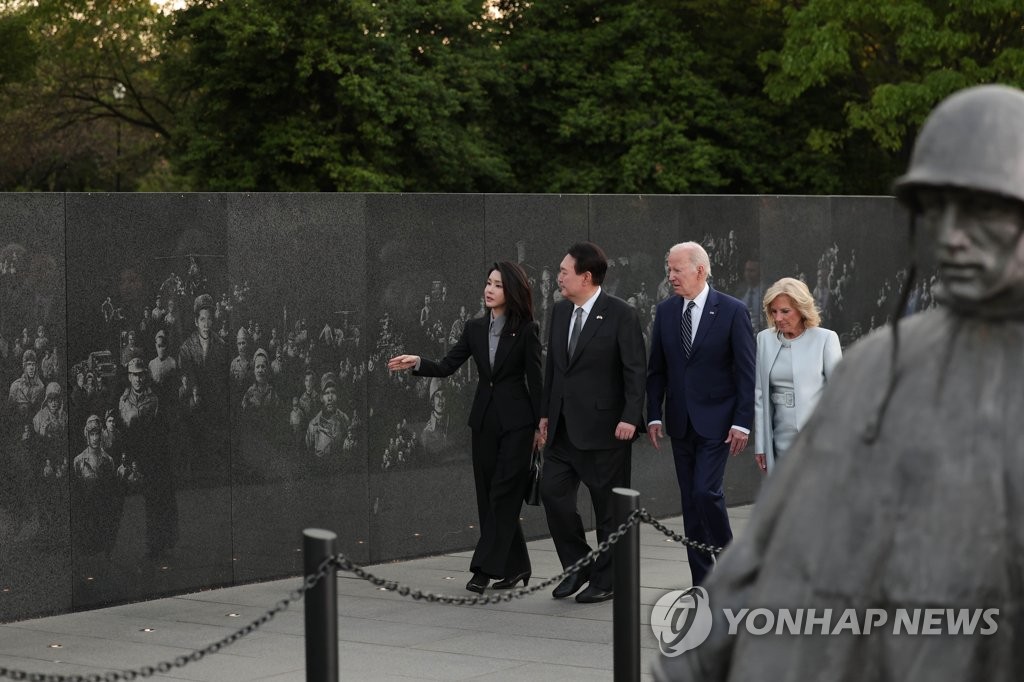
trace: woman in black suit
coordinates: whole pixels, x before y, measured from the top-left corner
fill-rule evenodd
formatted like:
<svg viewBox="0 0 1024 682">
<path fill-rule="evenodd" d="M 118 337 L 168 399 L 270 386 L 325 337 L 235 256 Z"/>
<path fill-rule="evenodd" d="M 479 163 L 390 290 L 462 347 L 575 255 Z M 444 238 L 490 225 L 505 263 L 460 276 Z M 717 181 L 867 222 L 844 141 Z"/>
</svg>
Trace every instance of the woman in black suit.
<svg viewBox="0 0 1024 682">
<path fill-rule="evenodd" d="M 525 271 L 517 264 L 504 261 L 492 266 L 483 292 L 488 314 L 468 321 L 458 342 L 442 361 L 436 362 L 414 355 L 401 355 L 388 360 L 389 370 L 413 370 L 416 376 L 444 377 L 452 375 L 471 355 L 477 364 L 479 380 L 469 419 L 472 435 L 472 455 L 481 535 L 471 562 L 472 577 L 466 588 L 482 594 L 491 579 L 501 578 L 492 587 L 500 589 L 514 587 L 520 580 L 526 585 L 531 574 L 531 566 L 519 518 L 528 479 L 532 449 L 543 444 L 538 427 L 542 392 L 541 349 L 538 324 L 533 319 L 532 297 Z"/>
</svg>

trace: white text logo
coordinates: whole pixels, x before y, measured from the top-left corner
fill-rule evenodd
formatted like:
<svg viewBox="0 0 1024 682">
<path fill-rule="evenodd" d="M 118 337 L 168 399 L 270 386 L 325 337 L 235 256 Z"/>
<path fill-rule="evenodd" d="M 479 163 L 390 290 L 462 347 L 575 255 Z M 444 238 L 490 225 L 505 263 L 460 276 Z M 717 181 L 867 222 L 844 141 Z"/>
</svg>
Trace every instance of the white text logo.
<svg viewBox="0 0 1024 682">
<path fill-rule="evenodd" d="M 653 608 L 651 616 L 651 626 L 658 641 L 662 654 L 669 657 L 677 656 L 703 643 L 710 633 L 712 622 L 712 615 L 706 590 L 701 587 L 694 587 L 684 591 L 680 590 L 669 592 L 659 599 Z"/>
<path fill-rule="evenodd" d="M 861 612 L 854 609 L 785 609 L 773 610 L 764 608 L 744 609 L 736 611 L 724 608 L 723 613 L 728 623 L 728 635 L 737 635 L 741 623 L 750 635 L 780 634 L 799 635 L 838 635 L 843 634 L 866 635 L 880 629 L 892 635 L 992 635 L 998 630 L 996 619 L 1000 609 L 962 609 L 940 608 L 895 609 L 892 613 L 884 609 L 869 608 Z"/>
</svg>

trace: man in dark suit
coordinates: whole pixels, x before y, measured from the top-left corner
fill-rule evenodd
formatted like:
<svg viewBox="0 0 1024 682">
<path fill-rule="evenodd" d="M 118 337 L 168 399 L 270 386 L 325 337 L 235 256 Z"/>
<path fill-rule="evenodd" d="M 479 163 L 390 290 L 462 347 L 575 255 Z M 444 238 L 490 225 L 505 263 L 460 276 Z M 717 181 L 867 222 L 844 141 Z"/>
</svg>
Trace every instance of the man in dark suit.
<svg viewBox="0 0 1024 682">
<path fill-rule="evenodd" d="M 601 285 L 608 268 L 606 256 L 597 245 L 587 242 L 573 245 L 561 263 L 557 282 L 564 298 L 553 306 L 549 327 L 545 388 L 540 424 L 542 438 L 550 438 L 545 460 L 541 492 L 548 524 L 562 567 L 568 567 L 591 551 L 576 504 L 580 482 L 587 486 L 594 505 L 598 541 L 604 541 L 614 529 L 611 505 L 612 488 L 629 484 L 632 439 L 642 427 L 645 351 L 640 323 L 634 310 L 626 302 L 602 292 Z M 590 571 L 585 570 L 562 581 L 553 591 L 554 598 L 565 598 L 577 592 L 589 580 L 589 586 L 575 598 L 580 603 L 594 603 L 613 597 L 613 574 L 610 553 L 603 554 Z"/>
<path fill-rule="evenodd" d="M 733 539 L 724 500 L 723 481 L 728 454 L 737 454 L 745 448 L 754 417 L 755 346 L 749 313 L 743 303 L 706 285 L 711 266 L 707 252 L 697 243 L 688 242 L 673 246 L 668 255 L 668 279 L 676 295 L 658 304 L 652 331 L 647 383 L 648 435 L 656 450 L 659 446 L 664 413 L 665 430 L 671 438 L 687 538 L 722 548 Z M 713 565 L 712 557 L 688 547 L 689 563 L 694 586 L 702 583 Z"/>
</svg>

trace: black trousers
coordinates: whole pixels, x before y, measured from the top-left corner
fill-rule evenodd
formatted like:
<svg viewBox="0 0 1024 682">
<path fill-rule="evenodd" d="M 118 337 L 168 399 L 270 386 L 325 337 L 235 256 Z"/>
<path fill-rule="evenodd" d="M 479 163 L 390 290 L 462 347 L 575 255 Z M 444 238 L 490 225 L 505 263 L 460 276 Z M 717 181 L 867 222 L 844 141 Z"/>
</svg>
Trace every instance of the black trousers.
<svg viewBox="0 0 1024 682">
<path fill-rule="evenodd" d="M 580 450 L 572 444 L 563 425 L 564 416 L 545 454 L 541 493 L 550 532 L 563 568 L 567 568 L 592 550 L 585 538 L 584 528 L 577 506 L 577 494 L 581 482 L 587 487 L 594 507 L 598 542 L 604 542 L 615 529 L 612 506 L 612 488 L 630 485 L 631 442 L 625 442 L 618 448 L 595 450 Z M 590 582 L 597 589 L 612 590 L 614 582 L 612 551 L 600 556 L 591 569 Z"/>
<path fill-rule="evenodd" d="M 485 411 L 481 428 L 472 430 L 472 448 L 474 475 L 479 519 L 480 537 L 471 561 L 471 570 L 495 578 L 512 577 L 532 571 L 524 536 L 519 519 L 528 480 L 535 427 L 531 425 L 506 432 L 501 429 L 493 401 Z"/>
</svg>

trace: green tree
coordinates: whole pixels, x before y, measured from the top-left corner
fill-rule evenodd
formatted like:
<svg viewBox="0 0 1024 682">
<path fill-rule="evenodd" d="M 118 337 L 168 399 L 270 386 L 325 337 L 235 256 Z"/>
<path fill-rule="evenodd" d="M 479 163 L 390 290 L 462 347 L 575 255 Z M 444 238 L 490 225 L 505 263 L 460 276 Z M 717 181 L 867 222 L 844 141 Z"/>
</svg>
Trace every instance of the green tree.
<svg viewBox="0 0 1024 682">
<path fill-rule="evenodd" d="M 509 85 L 499 92 L 501 129 L 509 130 L 507 152 L 520 190 L 548 192 L 748 192 L 828 190 L 818 166 L 829 161 L 812 150 L 804 150 L 798 136 L 804 119 L 764 97 L 762 74 L 755 64 L 758 52 L 781 41 L 782 15 L 777 3 L 716 0 L 581 1 L 573 3 L 539 0 L 530 3 L 506 2 L 500 5 L 504 29 L 500 49 Z"/>
<path fill-rule="evenodd" d="M 810 0 L 785 8 L 786 25 L 782 47 L 762 53 L 760 63 L 766 70 L 765 91 L 773 101 L 808 113 L 813 120 L 804 145 L 843 161 L 838 191 L 845 193 L 885 193 L 894 177 L 905 167 L 914 136 L 925 116 L 937 102 L 954 91 L 971 85 L 993 82 L 1024 86 L 1024 17 L 1020 3 L 1014 0 L 976 0 L 960 3 L 935 0 Z"/>
<path fill-rule="evenodd" d="M 500 189 L 508 177 L 508 170 L 486 127 L 489 102 L 486 87 L 493 74 L 488 34 L 478 2 L 460 0 L 371 2 L 367 0 L 254 0 L 244 3 L 206 0 L 178 14 L 172 36 L 177 52 L 165 62 L 165 76 L 179 88 L 196 94 L 181 114 L 176 129 L 175 161 L 197 186 L 212 190 L 472 191 Z"/>
<path fill-rule="evenodd" d="M 6 47 L 0 59 L 0 153 L 6 161 L 0 172 L 0 186 L 8 189 L 91 190 L 131 189 L 146 185 L 146 175 L 158 162 L 169 135 L 169 120 L 173 119 L 174 99 L 161 89 L 156 66 L 162 52 L 162 37 L 167 18 L 147 0 L 52 0 L 36 3 L 7 1 L 0 5 L 0 36 Z"/>
</svg>

